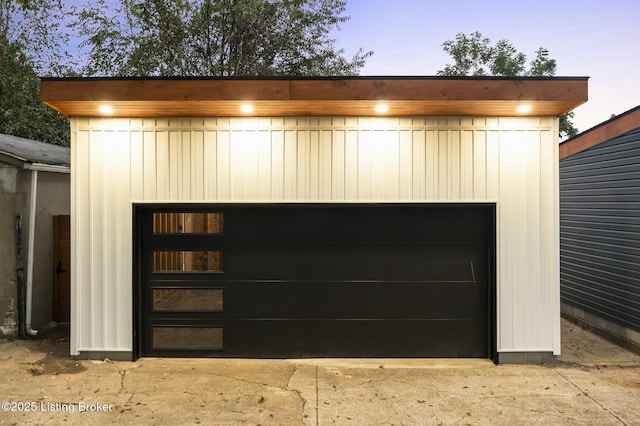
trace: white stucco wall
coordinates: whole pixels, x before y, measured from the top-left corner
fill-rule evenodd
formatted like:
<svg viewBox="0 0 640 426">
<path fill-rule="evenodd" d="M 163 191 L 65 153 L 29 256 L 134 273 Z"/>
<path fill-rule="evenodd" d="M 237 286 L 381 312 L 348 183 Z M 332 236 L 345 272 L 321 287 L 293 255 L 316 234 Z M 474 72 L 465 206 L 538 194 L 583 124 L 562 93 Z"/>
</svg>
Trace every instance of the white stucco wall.
<svg viewBox="0 0 640 426">
<path fill-rule="evenodd" d="M 71 352 L 132 351 L 132 202 L 240 202 L 244 201 L 403 202 L 497 202 L 497 352 L 560 352 L 558 189 L 558 120 L 551 117 L 517 118 L 456 117 L 376 118 L 306 118 L 72 119 L 72 317 Z"/>
</svg>

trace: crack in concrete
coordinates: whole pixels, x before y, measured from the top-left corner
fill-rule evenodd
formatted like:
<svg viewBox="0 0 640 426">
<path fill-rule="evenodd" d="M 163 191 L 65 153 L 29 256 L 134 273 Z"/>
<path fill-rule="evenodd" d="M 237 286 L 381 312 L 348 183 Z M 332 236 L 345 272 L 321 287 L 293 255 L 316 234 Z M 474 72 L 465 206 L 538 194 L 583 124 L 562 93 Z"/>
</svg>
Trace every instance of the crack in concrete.
<svg viewBox="0 0 640 426">
<path fill-rule="evenodd" d="M 600 407 L 606 412 L 610 415 L 616 419 L 623 425 L 628 426 L 628 424 L 618 416 L 593 397 L 585 390 L 583 389 L 566 376 L 560 372 L 558 368 L 553 368 L 559 376 L 572 385 L 582 393 L 585 396 L 591 400 Z"/>
<path fill-rule="evenodd" d="M 290 375 L 287 381 L 285 388 L 288 389 L 290 388 L 290 383 L 293 377 L 298 370 L 298 365 L 294 363 L 291 374 Z"/>
<path fill-rule="evenodd" d="M 128 370 L 120 370 L 119 373 L 121 376 L 120 391 L 119 389 L 118 394 L 125 392 L 126 392 L 125 383 L 125 377 Z"/>
<path fill-rule="evenodd" d="M 305 399 L 300 390 L 291 388 L 290 385 L 291 381 L 298 370 L 298 365 L 294 364 L 292 371 L 289 377 L 285 386 L 279 386 L 261 382 L 258 382 L 240 378 L 235 376 L 230 376 L 222 374 L 207 372 L 206 374 L 218 377 L 232 380 L 236 380 L 241 382 L 256 385 L 263 386 L 267 388 L 272 388 L 279 389 L 286 392 L 292 392 L 296 394 L 299 398 L 302 404 L 301 409 L 301 416 L 300 414 L 301 421 L 304 425 L 304 412 L 308 401 Z"/>
<path fill-rule="evenodd" d="M 135 395 L 135 391 L 134 393 L 132 393 L 130 397 L 128 399 L 124 405 L 127 406 L 128 406 Z"/>
<path fill-rule="evenodd" d="M 298 395 L 301 402 L 301 409 L 300 420 L 302 424 L 305 424 L 304 419 L 305 410 L 307 401 L 303 396 L 301 390 L 291 388 L 290 383 L 292 379 L 298 370 L 298 365 L 294 364 L 293 368 L 286 385 L 285 390 L 293 392 Z"/>
</svg>

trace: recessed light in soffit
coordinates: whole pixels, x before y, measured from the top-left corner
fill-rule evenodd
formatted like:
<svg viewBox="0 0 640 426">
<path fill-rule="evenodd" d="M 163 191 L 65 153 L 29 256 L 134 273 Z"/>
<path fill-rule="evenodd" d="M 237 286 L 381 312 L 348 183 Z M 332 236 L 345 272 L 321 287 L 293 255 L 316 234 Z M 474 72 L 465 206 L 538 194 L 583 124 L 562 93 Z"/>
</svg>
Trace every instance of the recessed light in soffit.
<svg viewBox="0 0 640 426">
<path fill-rule="evenodd" d="M 523 114 L 530 112 L 532 110 L 532 106 L 529 104 L 522 104 L 517 107 L 516 110 L 518 113 Z"/>
<path fill-rule="evenodd" d="M 376 113 L 382 114 L 388 112 L 389 108 L 387 104 L 377 104 L 375 108 Z"/>
<path fill-rule="evenodd" d="M 105 115 L 109 115 L 114 113 L 114 108 L 109 105 L 102 105 L 100 106 L 99 106 L 98 110 L 100 113 Z"/>
<path fill-rule="evenodd" d="M 244 104 L 240 106 L 240 111 L 245 114 L 250 114 L 254 112 L 254 108 L 252 105 L 248 104 Z"/>
</svg>

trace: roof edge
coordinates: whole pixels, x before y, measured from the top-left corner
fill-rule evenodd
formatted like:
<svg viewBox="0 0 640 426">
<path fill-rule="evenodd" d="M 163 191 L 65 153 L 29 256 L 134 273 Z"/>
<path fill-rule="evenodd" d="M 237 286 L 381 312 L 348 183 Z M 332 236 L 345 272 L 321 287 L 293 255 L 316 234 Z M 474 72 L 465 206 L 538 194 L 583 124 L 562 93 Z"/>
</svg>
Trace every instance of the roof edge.
<svg viewBox="0 0 640 426">
<path fill-rule="evenodd" d="M 588 78 L 544 77 L 422 77 L 350 77 L 309 77 L 293 79 L 283 77 L 243 78 L 79 78 L 42 80 L 40 88 L 41 102 L 70 117 L 103 116 L 98 109 L 108 103 L 110 117 L 220 116 L 247 116 L 241 110 L 242 105 L 251 102 L 254 116 L 327 116 L 340 115 L 351 116 L 372 115 L 377 103 L 387 103 L 389 116 L 523 116 L 527 115 L 559 116 L 588 101 Z M 527 112 L 516 111 L 523 102 L 531 105 Z"/>
<path fill-rule="evenodd" d="M 26 164 L 24 168 L 29 170 L 43 172 L 61 173 L 66 174 L 70 174 L 70 165 L 58 165 L 42 163 L 30 163 Z"/>
<path fill-rule="evenodd" d="M 13 165 L 13 166 L 21 168 L 25 168 L 26 164 L 31 162 L 26 159 L 11 153 L 3 151 L 0 151 L 0 162 L 4 162 L 4 163 Z"/>
<path fill-rule="evenodd" d="M 637 106 L 590 128 L 579 134 L 559 144 L 559 159 L 563 159 L 615 138 L 635 129 L 640 127 L 640 105 Z"/>
<path fill-rule="evenodd" d="M 70 148 L 45 142 L 7 134 L 0 134 L 0 161 L 22 168 L 27 169 L 36 164 L 68 167 L 70 164 Z"/>
<path fill-rule="evenodd" d="M 213 81 L 267 81 L 271 80 L 276 81 L 313 81 L 366 80 L 468 80 L 473 81 L 492 80 L 501 81 L 526 80 L 537 81 L 570 80 L 584 81 L 589 80 L 589 76 L 554 76 L 550 77 L 528 76 L 414 76 L 410 75 L 402 76 L 395 75 L 391 76 L 380 75 L 378 76 L 228 76 L 224 77 L 208 76 L 150 76 L 146 77 L 136 76 L 127 77 L 123 76 L 74 77 L 40 77 L 40 81 L 142 81 L 146 80 L 155 81 L 194 81 L 192 80 Z"/>
</svg>

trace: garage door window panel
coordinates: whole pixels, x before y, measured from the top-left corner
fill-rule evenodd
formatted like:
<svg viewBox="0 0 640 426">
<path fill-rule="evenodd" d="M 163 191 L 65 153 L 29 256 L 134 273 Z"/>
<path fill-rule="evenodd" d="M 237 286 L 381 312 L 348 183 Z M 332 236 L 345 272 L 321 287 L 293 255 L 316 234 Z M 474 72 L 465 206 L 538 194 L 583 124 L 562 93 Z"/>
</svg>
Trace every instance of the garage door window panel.
<svg viewBox="0 0 640 426">
<path fill-rule="evenodd" d="M 153 214 L 153 234 L 210 234 L 219 235 L 223 233 L 223 213 L 206 213 L 184 212 L 157 212 Z"/>
<path fill-rule="evenodd" d="M 182 327 L 160 326 L 155 326 L 153 329 L 153 342 L 152 344 L 154 349 L 173 350 L 218 350 L 223 349 L 223 329 L 220 327 Z"/>
<path fill-rule="evenodd" d="M 201 312 L 221 312 L 224 310 L 223 289 L 158 288 L 154 288 L 152 297 L 153 311 L 178 311 Z"/>
<path fill-rule="evenodd" d="M 223 257 L 221 251 L 154 251 L 153 256 L 153 272 L 222 272 L 223 268 L 222 261 Z"/>
</svg>

